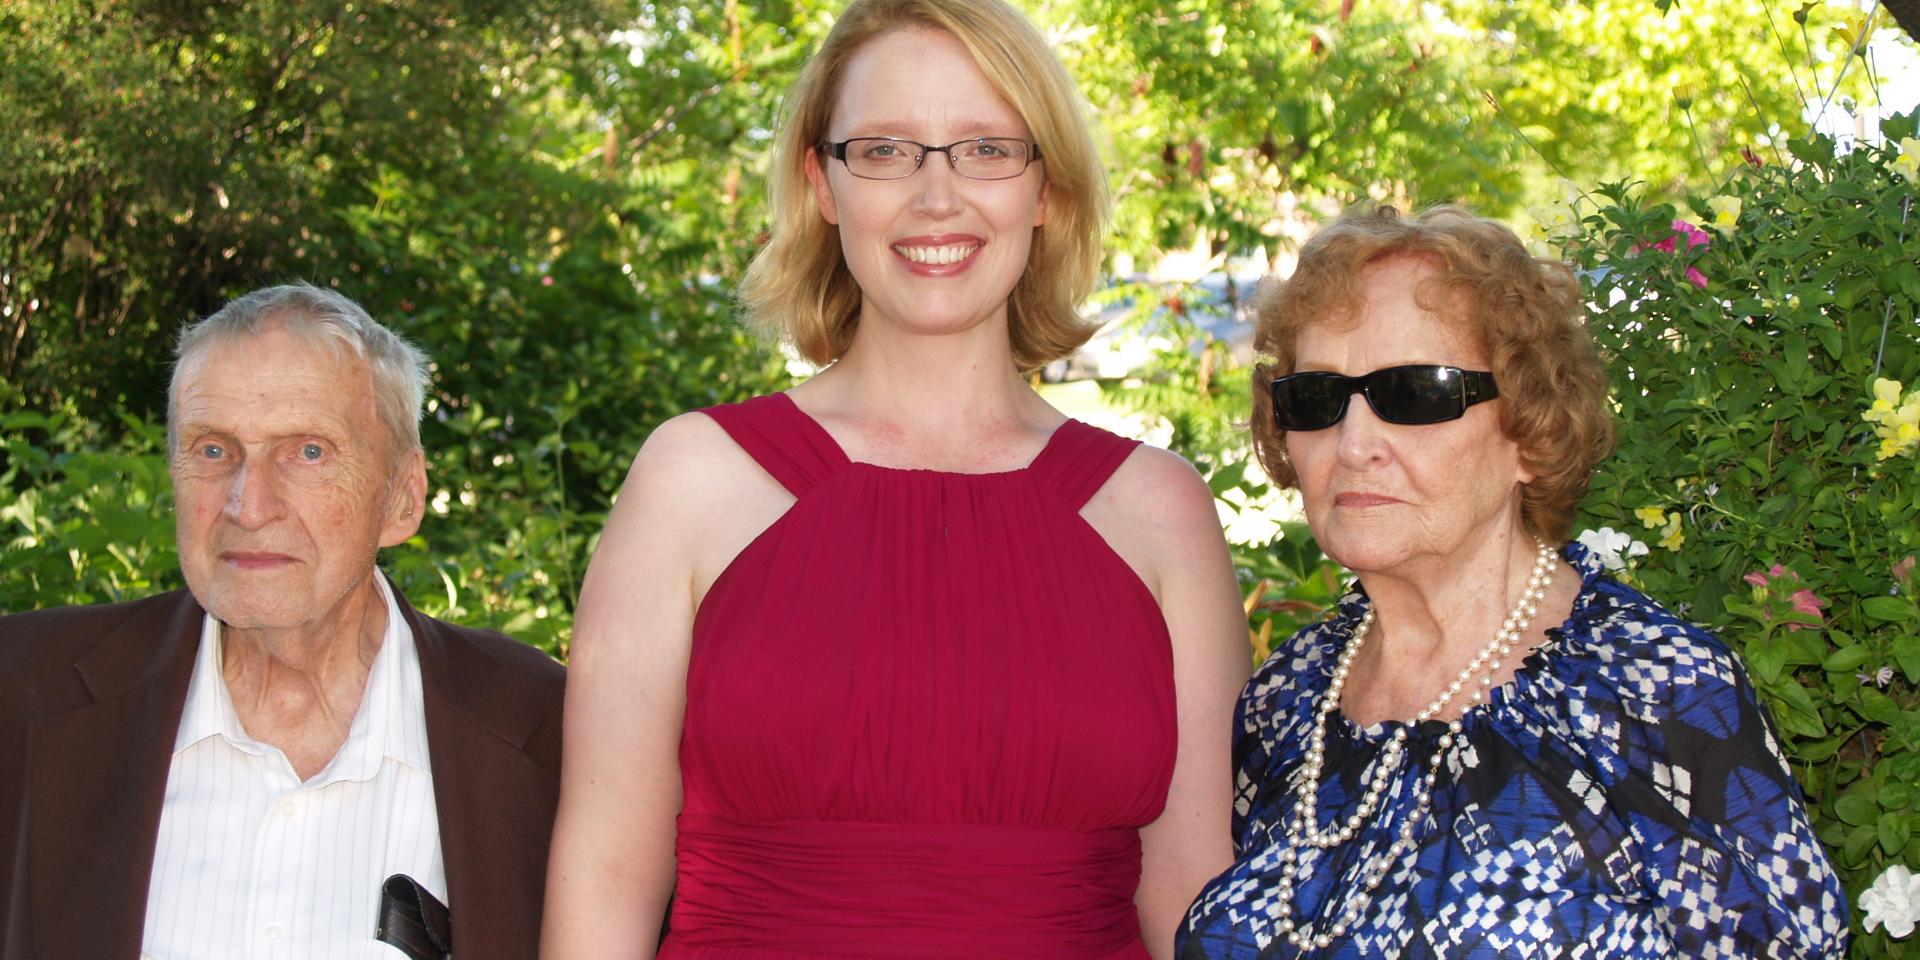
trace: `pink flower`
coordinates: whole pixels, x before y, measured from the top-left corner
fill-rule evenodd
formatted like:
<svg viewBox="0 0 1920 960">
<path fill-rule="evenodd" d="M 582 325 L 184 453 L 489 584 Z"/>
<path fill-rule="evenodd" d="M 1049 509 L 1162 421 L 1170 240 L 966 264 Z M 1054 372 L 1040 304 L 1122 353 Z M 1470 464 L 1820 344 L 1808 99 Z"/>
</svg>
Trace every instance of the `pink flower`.
<svg viewBox="0 0 1920 960">
<path fill-rule="evenodd" d="M 1671 227 L 1674 232 L 1653 247 L 1669 253 L 1677 252 L 1677 241 L 1684 236 L 1687 242 L 1687 249 L 1710 245 L 1711 237 L 1706 231 L 1685 220 L 1678 219 L 1671 221 Z"/>
<path fill-rule="evenodd" d="M 1816 624 L 1825 622 L 1821 610 L 1828 602 L 1816 596 L 1810 589 L 1803 588 L 1794 592 L 1789 598 L 1795 611 L 1810 616 Z M 1788 629 L 1795 630 L 1808 628 L 1806 624 L 1788 623 Z"/>
<path fill-rule="evenodd" d="M 1795 587 L 1792 593 L 1786 596 L 1792 610 L 1811 619 L 1812 623 L 1790 622 L 1786 624 L 1788 630 L 1804 630 L 1825 622 L 1821 610 L 1829 603 L 1804 586 L 1798 574 L 1776 563 L 1763 573 L 1758 571 L 1748 573 L 1742 577 L 1743 581 L 1761 589 L 1771 596 L 1779 596 L 1772 591 L 1778 586 L 1783 593 L 1788 587 Z M 1767 612 L 1762 615 L 1765 620 L 1773 620 L 1773 613 Z"/>
<path fill-rule="evenodd" d="M 1668 253 L 1679 253 L 1679 241 L 1683 236 L 1686 240 L 1686 250 L 1691 251 L 1696 248 L 1711 245 L 1711 237 L 1706 231 L 1688 221 L 1677 219 L 1671 222 L 1672 233 L 1651 247 Z M 1689 266 L 1685 273 L 1685 279 L 1698 288 L 1705 289 L 1709 282 L 1708 277 L 1696 268 Z M 1635 245 L 1635 250 L 1648 249 L 1644 246 Z"/>
</svg>

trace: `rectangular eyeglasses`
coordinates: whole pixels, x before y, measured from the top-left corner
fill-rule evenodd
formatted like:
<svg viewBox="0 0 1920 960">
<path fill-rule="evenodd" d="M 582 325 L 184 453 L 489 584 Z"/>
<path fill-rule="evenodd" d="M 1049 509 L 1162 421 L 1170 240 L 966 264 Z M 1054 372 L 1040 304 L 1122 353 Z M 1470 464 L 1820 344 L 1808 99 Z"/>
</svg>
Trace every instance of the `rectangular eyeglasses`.
<svg viewBox="0 0 1920 960">
<path fill-rule="evenodd" d="M 895 180 L 910 176 L 920 168 L 927 154 L 937 152 L 945 154 L 952 170 L 962 176 L 978 180 L 1003 180 L 1020 176 L 1033 161 L 1041 159 L 1040 146 L 1019 139 L 993 137 L 973 138 L 937 146 L 894 137 L 864 137 L 823 144 L 822 148 L 844 164 L 851 175 L 870 180 Z"/>
</svg>

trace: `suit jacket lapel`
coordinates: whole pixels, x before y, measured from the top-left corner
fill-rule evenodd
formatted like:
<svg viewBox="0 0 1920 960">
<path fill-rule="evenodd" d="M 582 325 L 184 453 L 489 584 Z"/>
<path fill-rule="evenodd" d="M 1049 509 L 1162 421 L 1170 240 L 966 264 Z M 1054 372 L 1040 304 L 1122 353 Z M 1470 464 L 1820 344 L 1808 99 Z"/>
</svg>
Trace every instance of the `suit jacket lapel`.
<svg viewBox="0 0 1920 960">
<path fill-rule="evenodd" d="M 28 738 L 31 905 L 38 954 L 43 957 L 132 957 L 139 954 L 149 878 L 171 755 L 203 623 L 204 612 L 185 591 L 175 591 L 147 616 L 131 620 L 102 639 L 75 667 L 92 702 L 31 721 Z"/>
<path fill-rule="evenodd" d="M 548 840 L 555 809 L 555 771 L 544 768 L 526 752 L 546 718 L 527 680 L 459 632 L 414 611 L 396 591 L 396 597 L 413 633 L 421 665 L 433 782 L 457 953 L 461 944 L 480 944 L 488 955 L 532 956 L 536 949 Z"/>
</svg>

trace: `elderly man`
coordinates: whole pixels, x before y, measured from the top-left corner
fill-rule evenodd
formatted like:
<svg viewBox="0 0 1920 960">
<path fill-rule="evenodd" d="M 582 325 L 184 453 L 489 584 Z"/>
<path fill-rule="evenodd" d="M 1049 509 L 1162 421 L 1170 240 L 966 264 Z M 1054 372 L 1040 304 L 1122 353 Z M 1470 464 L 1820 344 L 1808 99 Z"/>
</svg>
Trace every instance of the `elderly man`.
<svg viewBox="0 0 1920 960">
<path fill-rule="evenodd" d="M 500 635 L 463 629 L 417 614 L 374 567 L 378 550 L 410 538 L 422 520 L 426 479 L 418 432 L 426 358 L 343 296 L 305 285 L 268 288 L 238 299 L 182 335 L 168 402 L 179 559 L 188 589 L 128 603 L 33 612 L 0 619 L 0 954 L 5 960 L 145 957 L 372 958 L 404 955 L 374 939 L 385 877 L 404 873 L 448 906 L 459 958 L 534 956 L 549 834 L 556 804 L 563 670 L 547 656 Z"/>
</svg>

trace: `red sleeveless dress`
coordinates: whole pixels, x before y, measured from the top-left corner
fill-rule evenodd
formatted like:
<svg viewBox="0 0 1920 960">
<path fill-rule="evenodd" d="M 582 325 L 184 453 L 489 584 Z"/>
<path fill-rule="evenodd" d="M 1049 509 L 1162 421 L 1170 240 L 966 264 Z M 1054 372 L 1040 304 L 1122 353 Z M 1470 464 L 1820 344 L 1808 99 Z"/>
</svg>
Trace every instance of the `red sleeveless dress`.
<svg viewBox="0 0 1920 960">
<path fill-rule="evenodd" d="M 1164 620 L 1148 588 L 1077 512 L 1137 445 L 1075 420 L 1061 425 L 1031 466 L 982 476 L 852 463 L 827 432 L 782 393 L 705 411 L 798 501 L 736 557 L 708 591 L 694 620 L 680 761 L 685 803 L 677 825 L 677 885 L 663 958 L 670 960 L 786 960 L 811 957 L 1146 960 L 1132 899 L 1140 878 L 1140 828 L 1162 812 L 1176 754 L 1176 722 L 1171 650 Z"/>
</svg>

